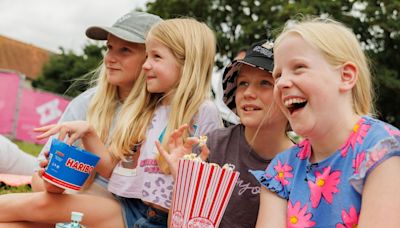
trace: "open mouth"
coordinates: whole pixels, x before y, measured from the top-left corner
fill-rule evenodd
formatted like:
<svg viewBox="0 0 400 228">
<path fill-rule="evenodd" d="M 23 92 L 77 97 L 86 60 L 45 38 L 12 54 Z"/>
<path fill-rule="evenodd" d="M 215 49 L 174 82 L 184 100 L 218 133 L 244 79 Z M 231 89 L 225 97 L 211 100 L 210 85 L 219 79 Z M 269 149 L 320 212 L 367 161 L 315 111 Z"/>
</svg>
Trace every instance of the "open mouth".
<svg viewBox="0 0 400 228">
<path fill-rule="evenodd" d="M 256 106 L 250 105 L 245 105 L 241 108 L 245 111 L 257 111 L 262 109 Z"/>
<path fill-rule="evenodd" d="M 243 106 L 242 109 L 246 112 L 257 111 L 261 110 L 261 108 L 254 106 Z"/>
<path fill-rule="evenodd" d="M 300 109 L 305 107 L 307 103 L 307 100 L 302 98 L 290 98 L 292 99 L 285 100 L 284 103 L 285 107 L 289 110 L 290 114 L 291 114 Z"/>
</svg>

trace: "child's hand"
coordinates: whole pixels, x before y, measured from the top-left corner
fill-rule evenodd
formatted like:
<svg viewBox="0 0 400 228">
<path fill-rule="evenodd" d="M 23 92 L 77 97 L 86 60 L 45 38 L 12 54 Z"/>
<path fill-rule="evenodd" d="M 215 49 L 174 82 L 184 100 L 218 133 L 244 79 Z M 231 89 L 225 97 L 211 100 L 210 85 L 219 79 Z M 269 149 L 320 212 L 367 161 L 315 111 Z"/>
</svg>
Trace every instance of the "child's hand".
<svg viewBox="0 0 400 228">
<path fill-rule="evenodd" d="M 157 148 L 160 154 L 164 157 L 168 164 L 172 175 L 175 179 L 177 171 L 179 158 L 180 159 L 186 154 L 191 154 L 193 146 L 199 143 L 199 139 L 196 137 L 191 137 L 187 138 L 186 142 L 183 142 L 182 137 L 184 131 L 188 128 L 188 124 L 184 124 L 178 129 L 174 131 L 171 135 L 167 144 L 168 148 L 169 148 L 169 152 L 164 149 L 161 145 L 159 141 L 155 142 Z"/>
<path fill-rule="evenodd" d="M 43 133 L 35 138 L 39 139 L 43 139 L 55 134 L 59 133 L 58 138 L 60 141 L 64 141 L 65 137 L 68 136 L 67 144 L 71 145 L 77 140 L 83 137 L 87 134 L 95 131 L 94 130 L 86 121 L 70 121 L 72 122 L 67 122 L 59 124 L 54 125 L 49 125 L 37 128 L 34 129 L 35 132 L 41 132 Z"/>
<path fill-rule="evenodd" d="M 63 193 L 65 190 L 50 183 L 45 180 L 43 180 L 45 189 L 47 192 L 54 193 Z M 40 164 L 40 169 L 38 172 L 39 176 L 42 177 L 43 173 L 44 173 L 46 168 L 48 164 L 48 159 L 49 153 L 47 150 L 44 154 L 46 159 L 41 161 L 40 160 L 39 166 Z"/>
</svg>

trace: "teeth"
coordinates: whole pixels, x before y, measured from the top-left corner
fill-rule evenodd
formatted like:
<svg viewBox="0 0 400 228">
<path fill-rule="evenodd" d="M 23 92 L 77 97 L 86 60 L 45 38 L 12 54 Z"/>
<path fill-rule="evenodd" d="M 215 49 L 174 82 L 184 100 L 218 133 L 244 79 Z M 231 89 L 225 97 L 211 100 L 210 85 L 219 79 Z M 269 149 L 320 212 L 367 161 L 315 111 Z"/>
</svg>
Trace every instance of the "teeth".
<svg viewBox="0 0 400 228">
<path fill-rule="evenodd" d="M 255 110 L 254 107 L 245 107 L 245 110 L 248 111 L 254 111 Z"/>
<path fill-rule="evenodd" d="M 300 98 L 292 98 L 284 101 L 284 105 L 287 107 L 291 107 L 293 104 L 297 103 L 301 103 L 306 102 L 306 99 Z"/>
</svg>

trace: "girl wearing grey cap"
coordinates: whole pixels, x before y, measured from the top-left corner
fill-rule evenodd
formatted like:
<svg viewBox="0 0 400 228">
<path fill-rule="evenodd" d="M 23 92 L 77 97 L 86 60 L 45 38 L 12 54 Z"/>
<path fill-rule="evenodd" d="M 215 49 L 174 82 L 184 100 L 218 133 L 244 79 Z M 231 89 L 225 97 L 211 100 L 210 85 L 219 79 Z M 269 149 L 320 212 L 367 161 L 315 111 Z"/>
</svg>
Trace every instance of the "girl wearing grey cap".
<svg viewBox="0 0 400 228">
<path fill-rule="evenodd" d="M 118 113 L 123 102 L 131 92 L 136 80 L 141 72 L 141 68 L 146 58 L 145 47 L 144 43 L 146 34 L 150 27 L 161 20 L 158 16 L 142 12 L 136 12 L 132 11 L 119 19 L 110 27 L 91 27 L 86 30 L 86 35 L 90 38 L 96 40 L 106 40 L 108 49 L 101 65 L 96 71 L 97 76 L 94 87 L 86 91 L 71 101 L 59 122 L 78 120 L 87 120 L 95 129 L 101 140 L 107 144 L 110 142 L 110 134 Z M 1 212 L 0 222 L 25 221 L 11 224 L 0 223 L 0 227 L 8 226 L 48 227 L 54 227 L 54 222 L 69 221 L 71 210 L 86 212 L 86 210 L 74 206 L 81 205 L 97 205 L 90 211 L 97 215 L 95 221 L 91 221 L 89 216 L 84 217 L 84 224 L 104 224 L 104 227 L 123 227 L 123 222 L 119 205 L 107 190 L 107 180 L 99 175 L 96 175 L 92 184 L 80 193 L 87 194 L 74 195 L 37 193 L 29 194 L 12 194 L 0 196 L 0 200 L 4 206 L 0 210 L 7 209 L 7 213 Z M 61 192 L 65 190 L 43 181 L 36 172 L 33 177 L 32 184 L 33 191 L 43 191 L 46 186 L 48 191 Z M 45 160 L 45 152 L 49 150 L 51 140 L 50 138 L 39 156 L 40 160 Z M 106 210 L 100 205 L 108 205 Z M 46 165 L 48 161 L 44 161 L 42 165 Z M 115 211 L 119 213 L 111 215 Z M 102 220 L 107 217 L 107 221 Z M 94 227 L 102 227 L 97 225 Z"/>
</svg>

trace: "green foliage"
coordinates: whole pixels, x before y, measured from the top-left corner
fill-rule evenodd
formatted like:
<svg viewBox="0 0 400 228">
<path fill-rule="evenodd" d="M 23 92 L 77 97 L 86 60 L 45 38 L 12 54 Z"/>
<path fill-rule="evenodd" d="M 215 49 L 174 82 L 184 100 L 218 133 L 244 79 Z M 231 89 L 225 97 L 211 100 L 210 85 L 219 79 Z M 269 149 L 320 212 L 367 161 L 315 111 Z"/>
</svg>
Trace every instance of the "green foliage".
<svg viewBox="0 0 400 228">
<path fill-rule="evenodd" d="M 59 94 L 63 94 L 67 96 L 74 97 L 84 91 L 87 87 L 87 83 L 82 83 L 79 79 L 93 70 L 98 67 L 102 60 L 102 52 L 106 47 L 101 47 L 95 44 L 88 43 L 84 48 L 82 55 L 78 55 L 71 51 L 66 51 L 62 48 L 60 48 L 61 54 L 52 56 L 47 64 L 44 66 L 42 75 L 37 80 L 32 83 L 34 87 L 38 88 Z"/>
<path fill-rule="evenodd" d="M 147 11 L 158 15 L 165 19 L 181 16 L 190 16 L 206 23 L 216 32 L 218 47 L 217 64 L 219 68 L 223 68 L 223 58 L 232 58 L 241 47 L 248 46 L 256 40 L 265 39 L 273 39 L 288 19 L 295 19 L 305 15 L 320 15 L 329 16 L 341 21 L 351 28 L 358 36 L 372 62 L 378 94 L 377 101 L 377 107 L 380 118 L 395 125 L 400 128 L 400 77 L 398 67 L 400 60 L 399 50 L 400 46 L 400 28 L 399 17 L 400 1 L 372 0 L 331 0 L 327 1 L 309 0 L 238 0 L 234 1 L 228 0 L 157 0 L 147 3 Z"/>
</svg>

